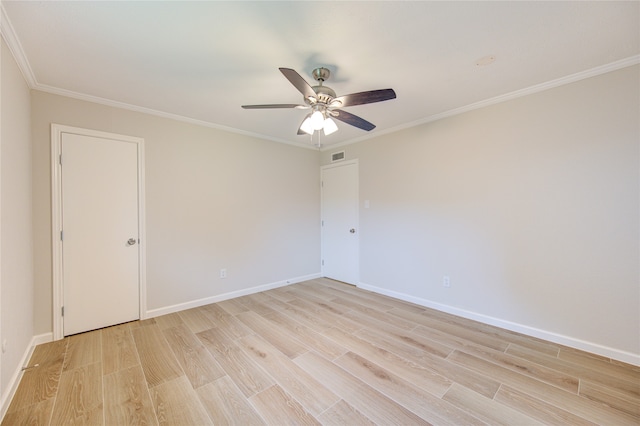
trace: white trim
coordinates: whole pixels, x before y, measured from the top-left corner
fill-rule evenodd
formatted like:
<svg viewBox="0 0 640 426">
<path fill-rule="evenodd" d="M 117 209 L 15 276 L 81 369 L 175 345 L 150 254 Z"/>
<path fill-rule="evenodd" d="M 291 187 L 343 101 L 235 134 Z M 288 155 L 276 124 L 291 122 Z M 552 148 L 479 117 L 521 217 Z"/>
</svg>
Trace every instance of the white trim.
<svg viewBox="0 0 640 426">
<path fill-rule="evenodd" d="M 33 336 L 11 378 L 8 382 L 6 391 L 4 392 L 0 401 L 0 419 L 3 419 L 15 394 L 23 374 L 22 368 L 28 365 L 30 359 L 36 346 L 52 341 L 52 333 L 46 333 L 41 335 Z"/>
<path fill-rule="evenodd" d="M 0 32 L 5 40 L 30 88 L 41 91 L 104 105 L 148 114 L 226 131 L 233 133 L 308 149 L 317 150 L 317 146 L 263 135 L 217 124 L 143 107 L 54 87 L 38 83 L 31 67 L 3 6 L 0 2 L 1 16 Z M 435 121 L 487 106 L 535 93 L 552 88 L 610 72 L 640 63 L 640 54 L 565 76 L 543 83 L 461 107 L 457 108 L 384 130 L 380 130 L 342 142 L 321 147 L 319 151 L 324 151 L 337 148 L 423 124 Z"/>
<path fill-rule="evenodd" d="M 64 337 L 61 310 L 63 303 L 63 293 L 62 242 L 60 238 L 62 227 L 62 208 L 61 201 L 62 197 L 61 176 L 59 158 L 61 151 L 61 141 L 63 133 L 67 133 L 136 143 L 138 151 L 138 204 L 139 248 L 140 252 L 139 263 L 139 319 L 146 319 L 146 239 L 144 166 L 145 162 L 144 138 L 135 137 L 51 123 L 51 155 L 52 231 L 53 303 L 53 338 L 57 340 Z"/>
<path fill-rule="evenodd" d="M 635 65 L 640 64 L 640 55 L 635 55 L 624 59 L 590 69 L 532 86 L 487 99 L 481 101 L 433 115 L 414 121 L 387 129 L 382 130 L 343 142 L 329 145 L 321 148 L 321 151 L 331 150 L 359 142 L 432 122 L 496 104 L 533 94 L 557 87 L 600 75 L 620 69 Z"/>
<path fill-rule="evenodd" d="M 209 297 L 155 309 L 147 311 L 146 317 L 151 318 L 169 314 L 218 302 L 273 289 L 309 280 L 320 278 L 321 274 L 317 273 L 304 276 L 293 278 L 272 283 L 253 287 Z"/>
<path fill-rule="evenodd" d="M 428 300 L 360 282 L 356 287 L 436 310 L 501 328 L 581 350 L 634 365 L 640 366 L 640 354 L 633 353 L 605 346 L 592 342 L 585 341 L 580 339 L 497 318 Z"/>
<path fill-rule="evenodd" d="M 37 83 L 33 89 L 53 94 L 116 108 L 133 111 L 196 125 L 209 128 L 225 131 L 227 132 L 290 145 L 300 148 L 304 148 L 314 150 L 318 150 L 317 146 L 268 136 L 210 122 L 196 119 L 180 115 L 112 100 L 100 97 L 84 94 Z"/>
<path fill-rule="evenodd" d="M 354 159 L 350 160 L 341 160 L 338 162 L 321 166 L 321 170 L 346 166 L 351 165 L 359 165 L 359 160 L 357 159 Z"/>
<path fill-rule="evenodd" d="M 27 59 L 21 44 L 9 19 L 3 4 L 0 4 L 0 32 L 13 56 L 23 76 L 30 88 L 35 88 L 38 84 L 32 69 Z"/>
</svg>

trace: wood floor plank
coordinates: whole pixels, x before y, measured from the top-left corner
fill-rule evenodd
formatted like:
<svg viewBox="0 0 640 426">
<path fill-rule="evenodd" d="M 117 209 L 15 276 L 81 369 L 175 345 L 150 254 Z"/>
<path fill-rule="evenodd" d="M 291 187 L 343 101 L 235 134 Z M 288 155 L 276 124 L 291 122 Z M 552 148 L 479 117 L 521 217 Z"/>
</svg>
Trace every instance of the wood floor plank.
<svg viewBox="0 0 640 426">
<path fill-rule="evenodd" d="M 443 399 L 468 412 L 489 424 L 494 425 L 503 425 L 507 426 L 516 425 L 543 425 L 543 423 L 525 415 L 507 406 L 487 398 L 460 385 L 454 384 L 444 396 Z"/>
<path fill-rule="evenodd" d="M 308 413 L 301 404 L 289 395 L 280 387 L 276 384 L 263 391 L 251 397 L 250 400 L 268 424 L 273 425 L 291 424 L 300 425 L 321 425 L 310 413 Z"/>
<path fill-rule="evenodd" d="M 340 329 L 334 328 L 324 333 L 326 335 L 353 352 L 354 352 L 371 361 L 384 366 L 397 375 L 419 387 L 419 388 L 438 396 L 442 395 L 448 389 L 452 383 L 450 380 L 431 369 L 428 365 L 421 365 L 408 360 L 357 337 L 349 334 Z"/>
<path fill-rule="evenodd" d="M 416 325 L 414 322 L 408 321 L 398 317 L 389 315 L 382 311 L 365 306 L 352 301 L 341 298 L 334 298 L 330 302 L 349 308 L 350 312 L 348 311 L 344 314 L 348 317 L 357 321 L 364 320 L 392 326 L 405 330 L 412 330 Z"/>
<path fill-rule="evenodd" d="M 161 330 L 165 330 L 165 329 L 182 325 L 184 322 L 178 313 L 172 313 L 165 315 L 160 316 L 153 318 L 156 320 L 156 324 Z"/>
<path fill-rule="evenodd" d="M 338 327 L 350 333 L 357 331 L 362 328 L 362 325 L 343 316 L 336 312 L 317 304 L 311 303 L 301 299 L 297 299 L 287 304 L 294 306 L 299 309 L 309 313 L 317 318 L 322 318 L 327 322 L 331 323 L 333 327 Z"/>
<path fill-rule="evenodd" d="M 369 426 L 373 426 L 376 424 L 345 401 L 341 399 L 338 403 L 335 404 L 318 417 L 318 420 L 325 425 L 348 425 Z"/>
<path fill-rule="evenodd" d="M 560 350 L 560 345 L 529 336 L 525 336 L 519 333 L 499 328 L 486 324 L 431 309 L 428 309 L 420 314 L 443 323 L 454 325 L 472 331 L 480 336 L 487 336 L 492 338 L 496 338 L 507 343 L 517 344 L 538 352 L 553 356 L 557 356 Z"/>
<path fill-rule="evenodd" d="M 32 406 L 43 401 L 55 398 L 57 393 L 64 360 L 69 339 L 65 339 L 40 345 L 36 347 L 28 364 L 29 368 L 24 372 L 19 385 L 8 409 L 8 412 L 18 411 L 26 407 Z"/>
<path fill-rule="evenodd" d="M 275 306 L 280 305 L 278 304 L 287 305 L 276 298 L 272 298 L 262 293 L 257 293 L 255 294 L 247 295 L 240 298 L 242 304 L 247 307 L 247 311 L 254 312 L 262 316 L 266 316 L 275 312 Z"/>
<path fill-rule="evenodd" d="M 182 370 L 158 326 L 154 324 L 149 326 L 133 329 L 132 332 L 146 380 L 149 386 L 149 388 L 184 375 Z"/>
<path fill-rule="evenodd" d="M 192 308 L 178 313 L 183 321 L 193 333 L 196 333 L 215 327 L 214 323 L 205 313 L 202 309 L 198 308 Z"/>
<path fill-rule="evenodd" d="M 492 349 L 501 351 L 505 351 L 510 343 L 495 337 L 477 332 L 458 325 L 445 322 L 434 319 L 422 314 L 417 314 L 397 309 L 392 309 L 389 313 L 410 321 L 414 321 L 420 325 L 416 327 L 416 331 L 422 327 L 440 332 L 440 335 L 444 335 L 453 336 L 480 345 L 486 346 Z"/>
<path fill-rule="evenodd" d="M 448 361 L 425 351 L 423 352 L 416 348 L 403 343 L 410 340 L 396 341 L 392 338 L 368 329 L 362 329 L 354 335 L 359 337 L 375 346 L 395 354 L 417 365 L 428 365 L 430 370 L 437 374 L 448 379 L 453 382 L 456 382 L 489 398 L 492 398 L 498 390 L 500 383 L 468 369 L 454 366 Z"/>
<path fill-rule="evenodd" d="M 394 327 L 375 324 L 372 326 L 364 328 L 353 334 L 378 345 L 382 345 L 389 350 L 399 355 L 408 357 L 411 359 L 419 360 L 424 358 L 426 362 L 434 356 L 445 359 L 454 349 L 445 345 L 404 330 L 400 330 Z"/>
<path fill-rule="evenodd" d="M 217 305 L 219 306 L 231 315 L 235 315 L 239 313 L 248 311 L 250 309 L 244 305 L 245 304 L 240 303 L 238 299 L 229 299 L 224 301 L 218 302 Z"/>
<path fill-rule="evenodd" d="M 178 425 L 214 425 L 186 377 L 183 376 L 163 383 L 150 389 L 151 398 L 158 421 L 159 425 L 165 425 L 169 426 Z"/>
<path fill-rule="evenodd" d="M 499 390 L 495 397 L 495 401 L 521 412 L 546 424 L 551 424 L 579 426 L 592 426 L 596 424 L 573 414 L 552 404 L 548 403 L 517 390 L 509 386 L 503 385 Z"/>
<path fill-rule="evenodd" d="M 239 320 L 236 316 L 231 315 L 216 304 L 209 304 L 211 305 L 206 305 L 201 308 L 202 310 L 216 326 L 216 328 L 223 328 L 228 332 L 226 333 L 234 338 L 239 338 L 253 333 L 253 331 Z"/>
<path fill-rule="evenodd" d="M 296 300 L 300 300 L 326 310 L 334 314 L 342 315 L 352 309 L 351 308 L 339 305 L 321 297 L 317 297 L 312 290 L 308 290 L 301 287 L 294 287 L 288 290 L 288 293 L 295 297 L 287 303 L 295 305 Z"/>
<path fill-rule="evenodd" d="M 308 352 L 294 360 L 298 365 L 318 380 L 323 382 L 330 390 L 373 421 L 379 424 L 404 424 L 409 425 L 430 424 L 428 422 L 385 396 L 331 362 L 312 352 Z"/>
<path fill-rule="evenodd" d="M 51 425 L 79 424 L 90 425 L 103 425 L 103 419 L 102 364 L 98 362 L 92 364 L 84 365 L 75 369 L 63 372 L 60 379 L 60 384 L 52 414 Z"/>
<path fill-rule="evenodd" d="M 271 303 L 273 310 L 270 312 L 263 313 L 257 312 L 266 317 L 273 313 L 274 310 L 283 314 L 319 333 L 321 333 L 333 327 L 333 324 L 329 321 L 322 317 L 319 317 L 314 313 L 306 311 L 288 303 L 284 303 L 277 300 Z"/>
<path fill-rule="evenodd" d="M 536 379 L 573 393 L 577 394 L 579 381 L 576 377 L 528 360 L 484 347 L 474 345 L 466 348 L 465 352 L 519 373 Z"/>
<path fill-rule="evenodd" d="M 330 280 L 323 280 L 322 284 L 332 289 L 336 296 L 345 298 L 345 299 L 354 301 L 360 304 L 383 312 L 387 312 L 395 307 L 393 303 L 391 303 L 391 299 L 382 297 L 373 293 L 357 288 L 356 286 L 348 285 Z"/>
<path fill-rule="evenodd" d="M 625 369 L 631 372 L 636 374 L 640 374 L 640 365 L 635 365 L 631 364 L 611 358 L 609 361 L 612 365 L 615 365 Z"/>
<path fill-rule="evenodd" d="M 237 318 L 256 333 L 261 335 L 267 341 L 287 356 L 293 358 L 308 351 L 308 348 L 294 338 L 288 333 L 282 330 L 266 318 L 254 312 L 245 312 L 237 315 Z"/>
<path fill-rule="evenodd" d="M 480 425 L 484 423 L 437 396 L 421 390 L 409 382 L 397 376 L 380 366 L 352 352 L 347 353 L 334 362 L 353 375 L 411 411 L 430 423 L 437 424 L 447 423 L 452 421 L 456 424 L 475 425 Z"/>
<path fill-rule="evenodd" d="M 83 333 L 69 337 L 68 345 L 63 367 L 63 372 L 77 368 L 86 365 L 101 362 L 102 356 L 101 333 Z"/>
<path fill-rule="evenodd" d="M 175 313 L 77 335 L 36 347 L 1 425 L 119 424 L 226 424 L 249 425 L 307 423 L 334 425 L 395 424 L 505 424 L 640 425 L 640 367 L 437 311 L 324 278 L 320 278 Z"/>
<path fill-rule="evenodd" d="M 196 390 L 200 400 L 208 413 L 214 424 L 227 425 L 249 426 L 258 425 L 265 425 L 264 421 L 256 411 L 240 390 L 228 376 L 225 376 Z"/>
<path fill-rule="evenodd" d="M 64 359 L 70 339 L 66 337 L 66 339 L 59 340 L 43 344 L 36 346 L 27 366 L 32 367 L 37 364 L 41 365 L 53 364 L 57 364 Z"/>
<path fill-rule="evenodd" d="M 144 327 L 153 325 L 157 325 L 156 319 L 154 318 L 149 318 L 147 319 L 134 321 L 128 322 L 129 326 L 132 330 L 136 328 Z"/>
<path fill-rule="evenodd" d="M 121 369 L 103 377 L 104 395 L 104 416 L 106 425 L 157 425 L 158 423 L 152 404 L 141 366 L 137 365 L 126 369 Z"/>
<path fill-rule="evenodd" d="M 196 336 L 188 329 L 186 325 L 182 325 L 165 329 L 163 333 L 175 356 L 194 389 L 209 383 L 225 375 L 224 371 Z"/>
<path fill-rule="evenodd" d="M 291 290 L 294 290 L 302 292 L 302 298 L 306 297 L 306 295 L 310 295 L 317 299 L 321 299 L 326 302 L 331 301 L 335 299 L 336 295 L 331 289 L 327 289 L 324 285 L 318 285 L 314 284 L 314 281 L 306 281 L 282 288 L 280 289 L 290 295 L 290 300 L 295 300 L 296 296 L 292 295 Z"/>
<path fill-rule="evenodd" d="M 7 426 L 26 425 L 33 426 L 49 426 L 55 400 L 55 398 L 51 398 L 26 406 L 8 412 L 2 420 L 1 426 Z"/>
<path fill-rule="evenodd" d="M 316 282 L 324 287 L 332 289 L 336 294 L 340 294 L 344 297 L 346 292 L 347 300 L 353 300 L 365 305 L 372 304 L 378 305 L 379 308 L 373 308 L 386 312 L 394 308 L 402 309 L 409 312 L 418 313 L 424 312 L 427 308 L 415 304 L 407 301 L 393 298 L 360 288 L 356 286 L 338 282 L 327 278 L 320 278 L 320 279 L 309 281 L 309 283 Z"/>
<path fill-rule="evenodd" d="M 129 326 L 127 324 L 108 328 L 100 330 L 100 336 L 102 340 L 102 356 L 101 360 L 103 364 L 103 374 L 107 375 L 120 370 L 127 369 L 140 363 L 138 357 L 135 345 Z"/>
<path fill-rule="evenodd" d="M 582 360 L 577 363 L 539 353 L 516 345 L 512 345 L 508 348 L 507 353 L 538 364 L 544 366 L 546 366 L 573 376 L 608 387 L 618 392 L 624 393 L 630 397 L 640 401 L 640 379 L 635 379 L 632 373 L 624 374 L 624 370 L 613 373 L 604 369 L 604 371 L 600 371 L 597 364 L 586 367 Z"/>
<path fill-rule="evenodd" d="M 238 345 L 221 330 L 214 328 L 197 334 L 199 339 L 238 387 L 247 398 L 275 384 L 275 380 L 261 369 Z"/>
<path fill-rule="evenodd" d="M 334 359 L 344 354 L 347 350 L 330 339 L 302 324 L 279 312 L 275 312 L 266 316 L 266 318 L 273 322 L 284 331 L 289 333 L 303 344 L 310 349 L 315 351 L 329 359 Z"/>
<path fill-rule="evenodd" d="M 469 368 L 519 390 L 531 396 L 551 404 L 557 405 L 578 416 L 600 424 L 637 425 L 638 419 L 630 415 L 600 404 L 595 404 L 586 398 L 558 388 L 535 379 L 477 357 L 456 350 L 447 358 L 453 362 Z"/>
<path fill-rule="evenodd" d="M 263 338 L 256 335 L 250 335 L 239 340 L 239 344 L 254 360 L 258 364 L 274 378 L 277 384 L 304 406 L 307 411 L 314 415 L 318 415 L 337 402 L 340 398 L 326 388 L 324 386 Z"/>
<path fill-rule="evenodd" d="M 286 287 L 273 289 L 268 291 L 269 296 L 271 297 L 279 300 L 286 303 L 287 302 L 294 299 L 295 297 L 288 293 L 287 289 L 293 287 L 297 286 L 295 285 L 294 285 Z"/>
<path fill-rule="evenodd" d="M 585 368 L 592 372 L 597 372 L 604 376 L 610 377 L 618 380 L 625 381 L 635 384 L 638 391 L 637 393 L 640 397 L 640 369 L 635 369 L 628 365 L 620 365 L 613 363 L 609 359 L 568 348 L 563 348 L 558 355 L 558 359 L 570 365 L 574 365 L 583 372 Z M 581 373 L 580 377 L 587 377 Z"/>
<path fill-rule="evenodd" d="M 627 413 L 635 417 L 640 421 L 640 405 L 638 399 L 623 393 L 618 392 L 611 388 L 584 380 L 581 380 L 579 394 L 594 401 L 602 403 L 619 411 Z"/>
</svg>

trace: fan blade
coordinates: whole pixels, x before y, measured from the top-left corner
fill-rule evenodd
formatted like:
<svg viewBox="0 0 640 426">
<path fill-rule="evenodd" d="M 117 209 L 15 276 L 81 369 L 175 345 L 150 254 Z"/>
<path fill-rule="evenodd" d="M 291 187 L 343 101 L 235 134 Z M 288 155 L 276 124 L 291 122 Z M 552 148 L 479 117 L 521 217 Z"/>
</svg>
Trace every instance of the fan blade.
<svg viewBox="0 0 640 426">
<path fill-rule="evenodd" d="M 333 110 L 331 114 L 332 117 L 343 122 L 367 131 L 370 131 L 376 127 L 375 125 L 353 114 L 340 110 Z"/>
<path fill-rule="evenodd" d="M 287 68 L 278 68 L 282 73 L 296 88 L 306 98 L 311 98 L 316 99 L 317 96 L 315 92 L 312 88 L 295 70 Z"/>
<path fill-rule="evenodd" d="M 382 89 L 356 93 L 342 96 L 336 98 L 331 102 L 331 106 L 339 107 L 343 107 L 366 104 L 395 99 L 396 95 L 393 89 Z"/>
<path fill-rule="evenodd" d="M 295 104 L 266 104 L 264 105 L 242 105 L 243 110 L 244 109 L 264 109 L 285 108 L 296 108 L 298 107 L 305 108 L 306 106 Z"/>
</svg>

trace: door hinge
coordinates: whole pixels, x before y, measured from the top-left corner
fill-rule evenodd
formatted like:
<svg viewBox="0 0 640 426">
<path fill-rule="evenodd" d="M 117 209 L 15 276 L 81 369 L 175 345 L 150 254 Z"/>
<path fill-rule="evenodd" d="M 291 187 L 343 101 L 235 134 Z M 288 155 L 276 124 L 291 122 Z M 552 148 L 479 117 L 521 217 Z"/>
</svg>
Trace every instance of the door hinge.
<svg viewBox="0 0 640 426">
<path fill-rule="evenodd" d="M 61 309 L 61 315 L 64 316 L 64 305 Z"/>
<path fill-rule="evenodd" d="M 62 165 L 62 154 L 60 154 L 59 157 L 59 164 Z"/>
<path fill-rule="evenodd" d="M 322 266 L 324 266 L 324 260 L 321 261 Z"/>
<path fill-rule="evenodd" d="M 62 230 L 60 233 L 60 240 L 63 241 L 64 239 L 64 235 Z"/>
<path fill-rule="evenodd" d="M 324 222 L 322 219 L 321 224 L 322 228 L 324 226 Z"/>
</svg>

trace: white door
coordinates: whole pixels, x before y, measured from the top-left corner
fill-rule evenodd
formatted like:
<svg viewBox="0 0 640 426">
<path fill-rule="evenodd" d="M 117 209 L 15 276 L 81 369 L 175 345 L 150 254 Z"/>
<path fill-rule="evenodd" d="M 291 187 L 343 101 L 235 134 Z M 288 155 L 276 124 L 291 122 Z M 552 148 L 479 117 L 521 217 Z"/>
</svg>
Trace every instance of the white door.
<svg viewBox="0 0 640 426">
<path fill-rule="evenodd" d="M 323 276 L 347 283 L 356 285 L 359 280 L 359 231 L 358 227 L 359 205 L 358 182 L 358 164 L 355 160 L 337 165 L 326 166 L 321 169 L 322 191 L 322 272 Z"/>
<path fill-rule="evenodd" d="M 65 336 L 133 320 L 140 318 L 139 307 L 139 288 L 138 173 L 138 148 L 135 143 L 98 137 L 63 132 L 61 140 L 61 176 L 63 300 L 63 330 Z"/>
</svg>

